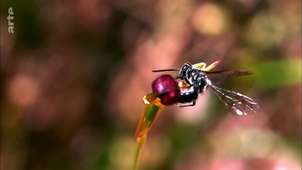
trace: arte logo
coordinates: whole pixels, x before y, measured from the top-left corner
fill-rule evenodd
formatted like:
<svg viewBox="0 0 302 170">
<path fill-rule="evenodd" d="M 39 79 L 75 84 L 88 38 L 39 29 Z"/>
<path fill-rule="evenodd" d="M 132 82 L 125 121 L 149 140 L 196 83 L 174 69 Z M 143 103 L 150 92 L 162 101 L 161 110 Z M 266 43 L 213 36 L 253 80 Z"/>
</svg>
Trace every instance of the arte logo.
<svg viewBox="0 0 302 170">
<path fill-rule="evenodd" d="M 14 21 L 14 15 L 13 17 L 14 14 L 13 9 L 11 6 L 8 10 L 8 14 L 10 15 L 7 16 L 8 22 L 8 32 L 12 34 L 14 33 L 14 24 L 13 19 Z"/>
</svg>

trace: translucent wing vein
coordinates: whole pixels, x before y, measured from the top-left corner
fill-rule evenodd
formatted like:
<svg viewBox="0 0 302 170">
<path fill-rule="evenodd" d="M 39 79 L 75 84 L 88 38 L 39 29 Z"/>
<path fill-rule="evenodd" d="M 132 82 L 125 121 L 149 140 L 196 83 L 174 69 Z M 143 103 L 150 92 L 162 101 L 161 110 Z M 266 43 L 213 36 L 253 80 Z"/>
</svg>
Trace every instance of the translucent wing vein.
<svg viewBox="0 0 302 170">
<path fill-rule="evenodd" d="M 237 115 L 247 115 L 255 113 L 259 110 L 259 107 L 257 103 L 252 99 L 246 96 L 239 93 L 221 88 L 218 87 L 213 85 L 209 85 L 211 89 L 220 99 L 232 112 L 233 113 Z"/>
</svg>

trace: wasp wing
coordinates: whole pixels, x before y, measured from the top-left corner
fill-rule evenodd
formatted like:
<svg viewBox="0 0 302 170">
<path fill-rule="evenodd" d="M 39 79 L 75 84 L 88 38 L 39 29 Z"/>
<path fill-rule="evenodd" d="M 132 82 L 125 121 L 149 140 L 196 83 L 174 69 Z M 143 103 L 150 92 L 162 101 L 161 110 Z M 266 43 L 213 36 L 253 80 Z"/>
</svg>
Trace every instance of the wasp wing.
<svg viewBox="0 0 302 170">
<path fill-rule="evenodd" d="M 213 85 L 209 85 L 211 89 L 220 99 L 235 115 L 249 115 L 255 113 L 259 110 L 259 107 L 257 103 L 252 99 L 246 96 L 239 93 L 221 88 L 218 87 Z"/>
<path fill-rule="evenodd" d="M 253 73 L 252 71 L 244 70 L 231 70 L 229 71 L 217 71 L 209 72 L 205 72 L 208 79 L 211 80 L 212 83 L 217 85 L 218 84 L 222 83 L 227 77 L 237 76 L 241 76 L 252 75 Z"/>
</svg>

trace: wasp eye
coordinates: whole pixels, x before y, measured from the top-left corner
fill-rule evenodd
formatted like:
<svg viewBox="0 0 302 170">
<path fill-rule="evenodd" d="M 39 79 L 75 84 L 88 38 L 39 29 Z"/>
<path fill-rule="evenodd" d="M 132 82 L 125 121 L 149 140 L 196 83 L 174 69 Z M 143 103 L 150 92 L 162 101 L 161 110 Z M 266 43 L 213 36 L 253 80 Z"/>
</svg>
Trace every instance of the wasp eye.
<svg viewBox="0 0 302 170">
<path fill-rule="evenodd" d="M 170 105 L 175 104 L 178 100 L 180 96 L 180 89 L 177 82 L 175 80 L 171 75 L 161 75 L 152 82 L 152 91 L 160 94 L 161 102 L 164 105 Z"/>
</svg>

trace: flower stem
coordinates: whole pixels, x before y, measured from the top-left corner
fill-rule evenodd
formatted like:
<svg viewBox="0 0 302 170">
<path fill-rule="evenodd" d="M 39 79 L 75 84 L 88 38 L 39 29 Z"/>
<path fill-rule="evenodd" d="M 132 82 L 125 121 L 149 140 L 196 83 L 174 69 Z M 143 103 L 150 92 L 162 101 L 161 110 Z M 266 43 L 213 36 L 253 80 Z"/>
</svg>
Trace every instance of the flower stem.
<svg viewBox="0 0 302 170">
<path fill-rule="evenodd" d="M 133 170 L 137 170 L 138 164 L 138 160 L 140 156 L 141 151 L 145 142 L 147 138 L 147 135 L 143 135 L 143 136 L 137 138 L 137 147 L 136 151 L 134 164 L 133 169 Z"/>
</svg>

